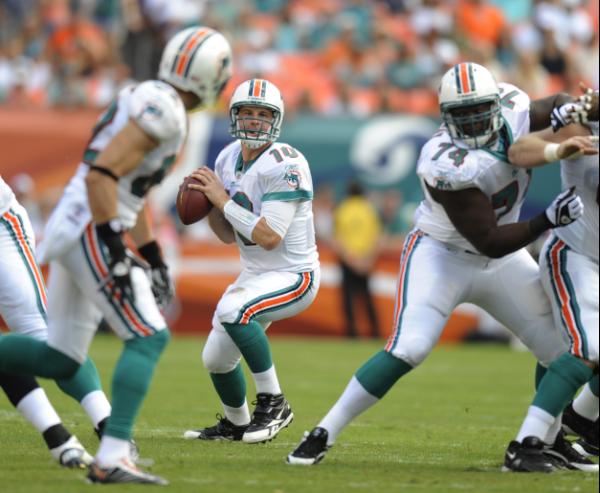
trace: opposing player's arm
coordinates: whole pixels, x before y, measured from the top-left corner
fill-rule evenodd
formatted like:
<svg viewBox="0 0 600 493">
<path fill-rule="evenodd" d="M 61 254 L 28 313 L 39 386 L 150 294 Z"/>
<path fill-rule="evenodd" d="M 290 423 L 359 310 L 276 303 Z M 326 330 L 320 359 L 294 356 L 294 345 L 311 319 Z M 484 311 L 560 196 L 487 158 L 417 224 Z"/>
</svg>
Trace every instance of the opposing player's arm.
<svg viewBox="0 0 600 493">
<path fill-rule="evenodd" d="M 504 225 L 498 225 L 493 207 L 488 198 L 482 191 L 476 188 L 471 188 L 455 191 L 445 191 L 433 188 L 427 184 L 427 188 L 432 198 L 443 206 L 449 218 L 458 231 L 483 255 L 493 258 L 499 258 L 523 248 L 534 240 L 544 231 L 553 226 L 546 217 L 538 216 L 532 220 Z"/>
<path fill-rule="evenodd" d="M 94 222 L 98 224 L 107 222 L 117 216 L 117 185 L 118 179 L 136 168 L 146 155 L 157 146 L 158 142 L 141 129 L 134 121 L 130 120 L 113 138 L 104 150 L 97 157 L 86 178 L 87 191 Z"/>
<path fill-rule="evenodd" d="M 509 161 L 517 167 L 530 168 L 543 165 L 563 159 L 573 159 L 582 155 L 593 155 L 598 154 L 597 143 L 597 137 L 592 136 L 588 127 L 580 124 L 571 124 L 555 132 L 550 128 L 522 136 L 510 146 L 508 153 Z"/>
</svg>

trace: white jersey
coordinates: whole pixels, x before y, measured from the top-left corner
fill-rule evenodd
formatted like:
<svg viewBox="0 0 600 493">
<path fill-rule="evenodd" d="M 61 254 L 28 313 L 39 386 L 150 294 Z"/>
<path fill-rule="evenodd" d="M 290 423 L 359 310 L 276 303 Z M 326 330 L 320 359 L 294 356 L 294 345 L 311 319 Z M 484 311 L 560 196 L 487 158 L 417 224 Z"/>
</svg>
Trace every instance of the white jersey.
<svg viewBox="0 0 600 493">
<path fill-rule="evenodd" d="M 39 254 L 43 263 L 54 258 L 71 245 L 82 233 L 92 217 L 88 201 L 85 179 L 89 169 L 89 165 L 94 163 L 97 156 L 110 142 L 117 133 L 131 120 L 135 121 L 143 131 L 158 142 L 158 146 L 144 157 L 140 164 L 133 170 L 118 180 L 118 216 L 127 230 L 135 225 L 138 214 L 144 205 L 146 195 L 151 187 L 160 183 L 173 164 L 183 144 L 187 131 L 187 118 L 185 108 L 179 96 L 173 87 L 161 81 L 151 80 L 140 84 L 127 87 L 120 91 L 117 97 L 101 116 L 93 130 L 92 136 L 84 153 L 83 160 L 76 173 L 67 186 L 59 203 L 49 220 Z"/>
<path fill-rule="evenodd" d="M 15 197 L 12 190 L 0 176 L 0 217 L 9 209 L 11 203 Z"/>
<path fill-rule="evenodd" d="M 507 152 L 510 145 L 521 136 L 529 132 L 530 126 L 529 110 L 530 104 L 529 97 L 516 87 L 509 84 L 501 83 L 501 108 L 504 124 L 498 141 L 492 149 L 470 149 L 458 142 L 453 142 L 445 126 L 441 127 L 425 145 L 421 151 L 417 166 L 417 171 L 425 197 L 416 211 L 415 220 L 416 227 L 437 240 L 474 252 L 478 251 L 454 227 L 441 204 L 432 199 L 425 184 L 437 189 L 450 191 L 472 188 L 480 189 L 489 199 L 493 205 L 499 225 L 518 221 L 522 204 L 530 181 L 530 170 L 515 167 L 508 163 Z"/>
<path fill-rule="evenodd" d="M 576 221 L 567 226 L 554 229 L 555 235 L 575 251 L 590 258 L 598 264 L 599 256 L 599 211 L 598 202 L 599 168 L 598 156 L 584 156 L 574 160 L 561 160 L 561 178 L 563 190 L 573 187 L 584 203 L 584 214 Z M 587 124 L 594 135 L 598 137 L 598 122 L 591 122 Z"/>
<path fill-rule="evenodd" d="M 244 238 L 236 232 L 236 241 L 239 247 L 243 266 L 248 271 L 259 273 L 270 271 L 303 272 L 315 270 L 319 265 L 318 255 L 316 247 L 312 207 L 313 187 L 309 166 L 305 158 L 299 151 L 284 143 L 272 143 L 256 160 L 243 164 L 240 141 L 235 141 L 222 150 L 215 163 L 215 172 L 234 201 L 257 215 L 261 214 L 262 204 L 267 201 L 299 201 L 298 209 L 287 232 L 279 245 L 275 249 L 268 251 Z"/>
</svg>

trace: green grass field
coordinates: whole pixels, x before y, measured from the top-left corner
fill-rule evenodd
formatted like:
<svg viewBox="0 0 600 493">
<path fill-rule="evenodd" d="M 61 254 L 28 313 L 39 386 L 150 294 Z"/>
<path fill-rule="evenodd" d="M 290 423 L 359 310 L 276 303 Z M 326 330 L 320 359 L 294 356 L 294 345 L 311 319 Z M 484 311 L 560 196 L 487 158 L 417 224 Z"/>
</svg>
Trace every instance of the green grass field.
<svg viewBox="0 0 600 493">
<path fill-rule="evenodd" d="M 421 368 L 404 378 L 379 405 L 367 412 L 346 429 L 321 465 L 308 468 L 286 466 L 285 457 L 301 438 L 303 431 L 314 426 L 338 397 L 353 372 L 380 347 L 381 343 L 312 339 L 273 338 L 274 355 L 282 385 L 297 417 L 273 442 L 265 445 L 247 445 L 240 443 L 206 443 L 181 439 L 184 429 L 213 424 L 220 407 L 200 360 L 203 339 L 178 337 L 173 340 L 160 365 L 137 425 L 136 436 L 143 456 L 157 460 L 152 470 L 172 481 L 164 491 L 226 493 L 253 491 L 264 493 L 320 492 L 489 493 L 598 492 L 598 475 L 566 472 L 549 475 L 518 475 L 499 472 L 505 447 L 516 433 L 531 398 L 534 362 L 531 356 L 501 347 L 439 347 Z M 102 487 L 85 485 L 84 472 L 64 470 L 52 463 L 39 435 L 21 419 L 2 394 L 0 398 L 0 493 L 79 492 L 101 487 L 115 491 L 140 491 L 141 485 Z M 87 419 L 80 407 L 61 394 L 53 383 L 43 383 L 66 424 L 93 453 L 98 443 Z M 120 350 L 120 342 L 111 336 L 97 336 L 91 351 L 107 387 L 114 362 Z"/>
</svg>

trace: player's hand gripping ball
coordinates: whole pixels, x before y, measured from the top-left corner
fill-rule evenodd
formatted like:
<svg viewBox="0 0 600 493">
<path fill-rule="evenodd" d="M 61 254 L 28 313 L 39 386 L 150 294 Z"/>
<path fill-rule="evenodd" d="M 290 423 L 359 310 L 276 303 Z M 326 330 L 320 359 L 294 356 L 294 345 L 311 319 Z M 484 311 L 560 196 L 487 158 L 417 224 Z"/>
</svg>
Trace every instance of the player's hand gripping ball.
<svg viewBox="0 0 600 493">
<path fill-rule="evenodd" d="M 190 189 L 186 186 L 190 183 L 201 183 L 192 177 L 188 175 L 180 186 L 177 198 L 177 209 L 179 217 L 184 225 L 189 225 L 199 221 L 208 215 L 213 205 L 202 191 Z"/>
</svg>

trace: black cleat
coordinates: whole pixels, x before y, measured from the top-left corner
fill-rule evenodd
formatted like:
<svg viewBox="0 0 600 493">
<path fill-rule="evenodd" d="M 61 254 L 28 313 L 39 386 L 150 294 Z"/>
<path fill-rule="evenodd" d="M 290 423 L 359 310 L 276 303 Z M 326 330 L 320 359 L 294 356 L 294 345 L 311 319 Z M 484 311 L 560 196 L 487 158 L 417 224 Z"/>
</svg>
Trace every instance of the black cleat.
<svg viewBox="0 0 600 493">
<path fill-rule="evenodd" d="M 522 443 L 515 441 L 511 441 L 505 453 L 505 460 L 501 471 L 524 472 L 539 472 L 550 473 L 560 468 L 555 459 L 549 456 L 544 453 L 545 443 L 536 437 L 530 436 L 523 439 Z"/>
<path fill-rule="evenodd" d="M 272 440 L 282 429 L 286 427 L 292 422 L 294 415 L 289 404 L 282 394 L 276 395 L 270 394 L 258 393 L 256 401 L 252 403 L 256 406 L 253 413 L 251 422 L 243 435 L 242 440 L 246 443 L 260 443 Z"/>
<path fill-rule="evenodd" d="M 301 442 L 295 450 L 288 455 L 287 460 L 287 464 L 298 465 L 316 465 L 324 458 L 326 451 L 332 447 L 327 445 L 328 433 L 326 429 L 319 427 L 315 427 L 310 433 L 306 432 Z"/>
<path fill-rule="evenodd" d="M 568 435 L 572 435 L 580 437 L 577 443 L 579 446 L 578 451 L 587 455 L 599 456 L 599 425 L 598 420 L 592 421 L 576 413 L 571 404 L 569 404 L 563 413 L 562 420 L 562 430 Z"/>
<path fill-rule="evenodd" d="M 544 453 L 553 458 L 558 462 L 559 466 L 565 469 L 576 470 L 587 472 L 599 472 L 599 466 L 577 451 L 569 441 L 565 438 L 564 433 L 560 432 L 557 437 L 554 444 L 545 448 Z"/>
<path fill-rule="evenodd" d="M 219 414 L 216 415 L 218 421 L 216 425 L 202 429 L 185 431 L 184 438 L 189 439 L 212 440 L 241 441 L 244 433 L 248 427 L 248 425 L 242 426 L 237 426 L 227 419 Z"/>
<path fill-rule="evenodd" d="M 128 459 L 121 459 L 118 464 L 112 467 L 104 468 L 98 466 L 95 462 L 90 465 L 87 477 L 88 481 L 92 483 L 112 484 L 113 483 L 140 483 L 145 484 L 168 485 L 168 481 L 161 477 L 143 471 L 139 469 Z"/>
</svg>

